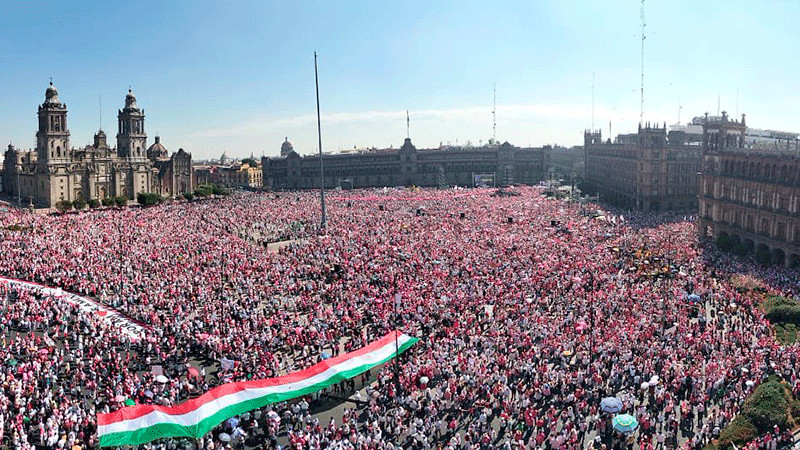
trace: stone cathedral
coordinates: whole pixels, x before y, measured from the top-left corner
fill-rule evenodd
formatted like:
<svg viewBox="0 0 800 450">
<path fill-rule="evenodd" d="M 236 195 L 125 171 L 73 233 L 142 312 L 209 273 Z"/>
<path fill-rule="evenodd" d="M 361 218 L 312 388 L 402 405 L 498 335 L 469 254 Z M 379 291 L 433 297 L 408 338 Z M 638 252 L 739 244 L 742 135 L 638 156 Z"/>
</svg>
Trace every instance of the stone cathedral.
<svg viewBox="0 0 800 450">
<path fill-rule="evenodd" d="M 118 112 L 118 128 L 116 148 L 109 147 L 106 134 L 101 129 L 95 134 L 93 144 L 82 148 L 70 148 L 66 103 L 60 102 L 58 92 L 51 82 L 45 93 L 45 102 L 38 107 L 39 123 L 35 150 L 19 150 L 10 145 L 5 154 L 3 166 L 3 190 L 13 199 L 18 199 L 24 205 L 32 204 L 38 207 L 51 207 L 61 200 L 73 201 L 80 198 L 87 200 L 118 196 L 134 199 L 140 192 L 154 192 L 171 198 L 194 189 L 191 155 L 181 149 L 170 157 L 157 136 L 151 148 L 146 148 L 147 137 L 144 126 L 144 110 L 139 108 L 134 93 L 130 89 L 125 98 L 125 107 Z"/>
</svg>

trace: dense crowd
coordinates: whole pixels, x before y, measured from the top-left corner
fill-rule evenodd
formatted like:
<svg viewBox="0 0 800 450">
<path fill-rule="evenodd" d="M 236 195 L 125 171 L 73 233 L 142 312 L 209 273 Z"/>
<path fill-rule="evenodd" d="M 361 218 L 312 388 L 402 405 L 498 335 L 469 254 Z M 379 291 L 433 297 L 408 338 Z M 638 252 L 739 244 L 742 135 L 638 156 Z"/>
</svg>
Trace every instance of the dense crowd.
<svg viewBox="0 0 800 450">
<path fill-rule="evenodd" d="M 94 414 L 122 408 L 126 402 L 174 405 L 221 382 L 278 376 L 316 364 L 323 352 L 334 355 L 356 349 L 396 328 L 422 338 L 400 361 L 399 383 L 391 365 L 356 383 L 337 385 L 329 394 L 352 397 L 358 406 L 323 422 L 314 412 L 315 398 L 277 405 L 228 421 L 199 442 L 203 448 L 288 445 L 297 449 L 492 448 L 702 448 L 732 420 L 752 388 L 771 374 L 779 375 L 799 394 L 798 346 L 780 346 L 755 304 L 757 297 L 734 286 L 732 276 L 743 273 L 772 293 L 795 294 L 798 280 L 780 269 L 760 267 L 721 255 L 697 243 L 695 224 L 674 216 L 607 213 L 603 221 L 580 206 L 542 197 L 537 188 L 520 188 L 521 196 L 491 197 L 489 190 L 412 192 L 391 190 L 336 193 L 329 201 L 328 231 L 319 234 L 315 226 L 318 193 L 236 194 L 230 198 L 53 216 L 0 212 L 0 275 L 39 283 L 96 298 L 146 327 L 144 338 L 130 341 L 105 321 L 38 292 L 0 285 L 3 337 L 0 400 L 0 434 L 14 448 L 91 446 L 96 443 Z M 612 432 L 609 416 L 598 410 L 602 397 L 618 396 L 640 424 L 635 435 Z M 751 448 L 776 448 L 789 440 L 784 429 L 751 444 Z M 264 250 L 265 242 L 296 240 L 276 253 Z M 149 444 L 153 449 L 177 445 L 172 441 Z M 160 382 L 152 366 L 159 366 L 168 381 Z M 221 358 L 233 361 L 231 368 L 219 368 Z"/>
</svg>

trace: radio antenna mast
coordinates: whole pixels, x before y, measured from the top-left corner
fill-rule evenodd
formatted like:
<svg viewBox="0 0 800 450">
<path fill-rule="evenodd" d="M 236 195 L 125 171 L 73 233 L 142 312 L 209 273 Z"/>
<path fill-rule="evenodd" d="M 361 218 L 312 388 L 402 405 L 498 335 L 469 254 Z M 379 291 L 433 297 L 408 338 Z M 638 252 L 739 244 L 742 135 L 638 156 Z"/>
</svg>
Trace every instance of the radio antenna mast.
<svg viewBox="0 0 800 450">
<path fill-rule="evenodd" d="M 643 121 L 644 97 L 644 64 L 645 42 L 645 11 L 644 6 L 645 0 L 641 0 L 641 76 L 640 99 L 640 125 Z"/>
<path fill-rule="evenodd" d="M 594 133 L 594 71 L 592 71 L 592 133 Z"/>
<path fill-rule="evenodd" d="M 493 84 L 493 108 L 492 112 L 493 116 L 493 142 L 496 143 L 496 84 L 497 83 Z"/>
</svg>

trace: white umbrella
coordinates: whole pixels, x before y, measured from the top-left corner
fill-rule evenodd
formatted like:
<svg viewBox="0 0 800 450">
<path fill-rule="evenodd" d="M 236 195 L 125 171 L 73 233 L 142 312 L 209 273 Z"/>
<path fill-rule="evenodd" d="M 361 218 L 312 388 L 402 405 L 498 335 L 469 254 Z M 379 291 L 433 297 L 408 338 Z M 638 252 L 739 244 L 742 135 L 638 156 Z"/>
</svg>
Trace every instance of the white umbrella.
<svg viewBox="0 0 800 450">
<path fill-rule="evenodd" d="M 659 383 L 659 378 L 657 375 L 653 375 L 649 381 L 650 385 L 655 385 Z"/>
<path fill-rule="evenodd" d="M 641 385 L 641 389 L 644 390 L 648 389 L 650 386 L 651 385 L 647 382 L 643 382 Z"/>
<path fill-rule="evenodd" d="M 420 380 L 420 384 L 425 385 L 427 385 L 429 381 L 429 378 L 426 376 L 421 376 L 419 382 Z"/>
<path fill-rule="evenodd" d="M 229 434 L 225 433 L 221 433 L 219 436 L 219 440 L 223 442 L 229 442 L 231 441 L 231 437 Z"/>
<path fill-rule="evenodd" d="M 159 382 L 160 383 L 166 383 L 169 381 L 167 377 L 163 375 L 158 375 L 157 377 L 156 375 L 155 381 Z"/>
</svg>

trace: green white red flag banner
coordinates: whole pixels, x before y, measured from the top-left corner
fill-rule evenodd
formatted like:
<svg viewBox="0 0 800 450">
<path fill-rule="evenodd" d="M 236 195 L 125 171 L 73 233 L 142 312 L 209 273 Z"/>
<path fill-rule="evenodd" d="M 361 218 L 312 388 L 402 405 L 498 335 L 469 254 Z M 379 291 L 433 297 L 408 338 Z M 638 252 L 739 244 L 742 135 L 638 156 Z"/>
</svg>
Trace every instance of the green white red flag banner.
<svg viewBox="0 0 800 450">
<path fill-rule="evenodd" d="M 137 405 L 123 408 L 111 413 L 97 415 L 99 446 L 139 445 L 159 438 L 172 437 L 182 437 L 199 438 L 228 418 L 274 403 L 285 401 L 313 393 L 344 380 L 352 378 L 374 367 L 384 363 L 411 347 L 419 339 L 394 331 L 358 350 L 333 358 L 327 359 L 307 369 L 276 378 L 230 383 L 219 386 L 198 397 L 175 406 Z"/>
<path fill-rule="evenodd" d="M 142 339 L 146 336 L 146 331 L 143 326 L 126 317 L 114 309 L 103 305 L 97 301 L 90 298 L 72 293 L 66 292 L 59 288 L 53 288 L 30 282 L 14 279 L 4 277 L 0 277 L 0 284 L 7 284 L 15 287 L 34 291 L 46 296 L 50 296 L 76 306 L 84 313 L 94 315 L 99 318 L 116 327 L 131 340 L 138 341 Z"/>
</svg>

